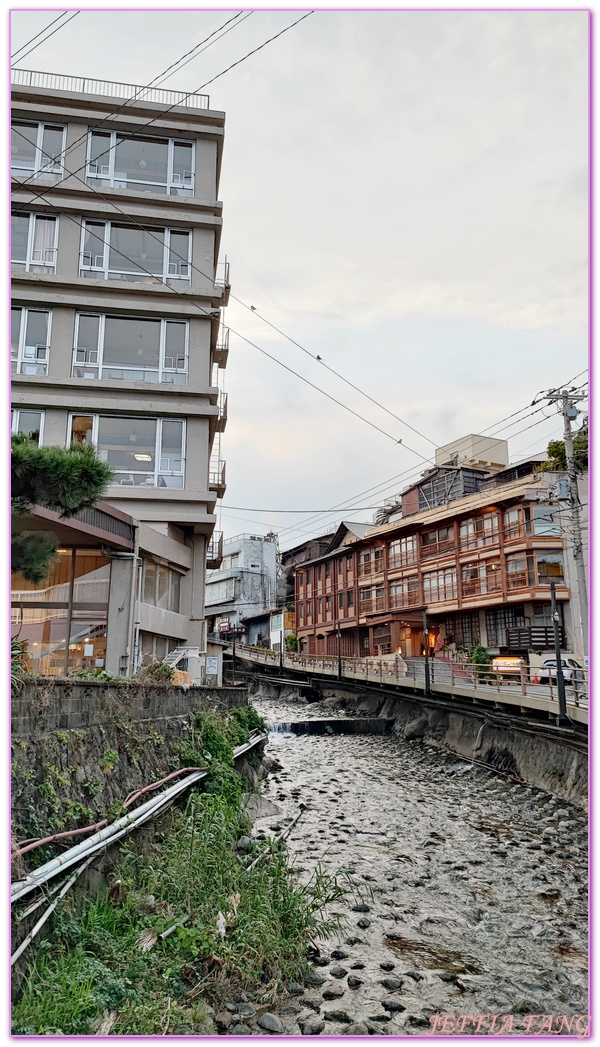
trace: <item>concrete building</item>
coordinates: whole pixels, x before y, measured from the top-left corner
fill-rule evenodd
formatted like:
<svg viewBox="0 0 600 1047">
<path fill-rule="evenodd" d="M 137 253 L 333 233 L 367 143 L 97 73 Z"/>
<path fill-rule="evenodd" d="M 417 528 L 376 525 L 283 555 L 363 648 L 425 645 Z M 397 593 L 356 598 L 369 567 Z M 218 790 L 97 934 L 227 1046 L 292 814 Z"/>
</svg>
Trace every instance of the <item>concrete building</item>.
<svg viewBox="0 0 600 1047">
<path fill-rule="evenodd" d="M 207 577 L 206 594 L 206 611 L 210 634 L 217 635 L 227 633 L 234 629 L 247 637 L 247 627 L 243 625 L 243 620 L 271 608 L 275 597 L 277 578 L 277 535 L 258 536 L 247 534 L 241 534 L 224 542 L 222 563 L 219 569 L 211 572 Z"/>
<path fill-rule="evenodd" d="M 220 311 L 228 299 L 228 271 L 217 274 L 222 221 L 218 192 L 225 114 L 209 109 L 209 96 L 13 70 L 11 161 L 13 188 L 12 245 L 12 431 L 29 433 L 45 445 L 95 444 L 114 472 L 104 502 L 133 523 L 135 537 L 127 568 L 120 552 L 120 566 L 106 543 L 97 552 L 108 559 L 108 593 L 120 591 L 121 620 L 116 634 L 99 619 L 93 660 L 114 672 L 134 672 L 141 659 L 161 658 L 176 646 L 206 652 L 204 592 L 207 557 L 212 568 L 220 562 L 219 542 L 212 542 L 215 502 L 225 491 L 225 466 L 217 450 L 226 419 L 226 397 L 219 388 L 218 373 L 227 363 L 228 346 L 220 325 Z M 82 664 L 71 633 L 47 643 L 55 663 L 60 638 L 70 671 Z M 23 587 L 17 578 L 14 602 L 18 611 Z M 22 614 L 22 638 L 28 639 L 29 623 Z M 30 610 L 35 598 L 30 590 L 26 602 Z"/>
<path fill-rule="evenodd" d="M 465 477 L 460 466 L 453 467 L 450 486 L 439 485 L 440 496 L 424 507 L 419 486 L 425 486 L 428 502 L 432 495 L 432 470 L 402 496 L 402 515 L 381 526 L 369 527 L 361 537 L 342 527 L 324 554 L 296 568 L 296 618 L 299 647 L 308 653 L 366 657 L 398 653 L 406 657 L 420 657 L 424 651 L 423 612 L 427 612 L 429 630 L 435 637 L 435 650 L 452 655 L 480 642 L 494 655 L 521 655 L 534 666 L 553 652 L 553 631 L 550 610 L 550 578 L 554 578 L 561 619 L 561 647 L 583 662 L 581 626 L 567 511 L 560 495 L 565 473 L 539 471 L 540 460 L 529 460 L 477 477 L 475 488 L 466 493 L 476 471 L 469 462 Z"/>
</svg>

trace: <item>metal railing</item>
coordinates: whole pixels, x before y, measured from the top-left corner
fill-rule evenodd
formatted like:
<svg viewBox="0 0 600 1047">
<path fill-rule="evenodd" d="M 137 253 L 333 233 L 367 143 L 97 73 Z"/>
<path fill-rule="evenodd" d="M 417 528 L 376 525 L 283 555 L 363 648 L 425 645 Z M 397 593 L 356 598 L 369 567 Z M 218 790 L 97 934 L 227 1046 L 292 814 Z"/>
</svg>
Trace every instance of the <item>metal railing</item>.
<svg viewBox="0 0 600 1047">
<path fill-rule="evenodd" d="M 190 108 L 209 109 L 209 95 L 162 89 L 115 82 L 21 69 L 11 69 L 11 83 L 16 86 L 20 86 L 63 91 L 75 94 L 88 94 L 122 98 L 133 101 L 142 101 L 170 106 L 181 105 Z"/>
<path fill-rule="evenodd" d="M 215 569 L 215 565 L 219 566 L 223 558 L 223 531 L 214 531 L 207 545 L 206 556 L 207 564 L 211 569 Z"/>
<path fill-rule="evenodd" d="M 442 691 L 448 687 L 458 689 L 457 697 L 463 697 L 465 689 L 480 699 L 486 699 L 500 706 L 505 698 L 505 706 L 545 708 L 552 714 L 558 713 L 558 692 L 555 666 L 532 667 L 526 665 L 523 659 L 503 667 L 488 665 L 472 665 L 461 659 L 454 661 L 439 655 L 429 659 L 430 681 Z M 390 683 L 411 681 L 418 685 L 425 682 L 425 661 L 424 657 L 405 660 L 399 655 L 376 657 L 359 656 L 351 657 L 327 654 L 285 653 L 239 644 L 236 648 L 236 653 L 258 663 L 277 665 L 310 673 L 318 672 L 339 678 L 358 679 L 368 682 Z M 587 710 L 588 698 L 588 670 L 581 668 L 563 668 L 567 707 Z M 534 699 L 542 699 L 541 707 Z"/>
<path fill-rule="evenodd" d="M 209 471 L 209 486 L 222 487 L 225 483 L 225 478 L 226 464 L 224 460 L 218 459 L 220 460 L 211 460 Z"/>
</svg>

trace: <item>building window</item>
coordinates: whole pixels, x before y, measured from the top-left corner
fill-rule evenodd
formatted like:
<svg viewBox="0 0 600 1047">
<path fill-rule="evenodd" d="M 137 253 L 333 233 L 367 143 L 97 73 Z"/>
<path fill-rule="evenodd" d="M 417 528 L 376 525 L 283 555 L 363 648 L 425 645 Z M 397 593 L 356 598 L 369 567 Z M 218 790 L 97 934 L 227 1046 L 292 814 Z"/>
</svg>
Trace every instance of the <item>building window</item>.
<svg viewBox="0 0 600 1047">
<path fill-rule="evenodd" d="M 390 608 L 396 608 L 408 606 L 417 606 L 422 602 L 421 599 L 419 581 L 417 574 L 390 583 Z"/>
<path fill-rule="evenodd" d="M 142 665 L 148 665 L 155 661 L 162 661 L 170 652 L 180 645 L 183 641 L 175 640 L 164 636 L 142 631 L 140 631 L 139 649 L 139 653 Z"/>
<path fill-rule="evenodd" d="M 304 573 L 300 572 L 298 576 L 298 585 L 301 589 L 304 585 Z"/>
<path fill-rule="evenodd" d="M 28 665 L 34 673 L 47 676 L 62 676 L 74 671 L 105 668 L 107 613 L 110 579 L 110 559 L 100 550 L 86 549 L 60 549 L 47 581 L 40 585 L 29 582 L 16 573 L 11 576 L 11 621 L 19 631 L 19 638 L 25 642 Z"/>
<path fill-rule="evenodd" d="M 349 608 L 354 606 L 354 591 L 350 589 L 347 593 L 347 607 Z"/>
<path fill-rule="evenodd" d="M 30 123 L 14 120 L 11 124 L 11 175 L 18 177 L 52 178 L 63 173 L 62 163 L 64 151 L 65 127 L 49 123 Z"/>
<path fill-rule="evenodd" d="M 460 544 L 462 549 L 469 549 L 482 548 L 493 545 L 498 544 L 499 521 L 497 513 L 485 513 L 485 514 L 464 520 L 460 524 Z"/>
<path fill-rule="evenodd" d="M 310 568 L 306 570 L 306 582 L 308 588 L 312 585 L 312 572 Z"/>
<path fill-rule="evenodd" d="M 421 533 L 420 537 L 421 543 L 421 554 L 422 558 L 429 558 L 434 556 L 441 555 L 453 548 L 452 529 L 447 527 L 439 527 L 439 528 Z"/>
<path fill-rule="evenodd" d="M 535 557 L 537 568 L 537 585 L 549 585 L 553 581 L 559 584 L 564 584 L 564 578 L 563 555 L 560 550 L 551 550 L 547 551 L 535 551 Z"/>
<path fill-rule="evenodd" d="M 338 595 L 338 605 L 339 609 L 343 609 L 344 605 L 344 594 L 345 593 L 341 592 Z"/>
<path fill-rule="evenodd" d="M 323 598 L 319 598 L 318 601 L 318 619 L 322 621 L 323 609 Z"/>
<path fill-rule="evenodd" d="M 143 562 L 143 578 L 142 582 L 143 602 L 153 605 L 162 609 L 180 613 L 180 601 L 181 573 L 148 560 Z"/>
<path fill-rule="evenodd" d="M 320 581 L 322 578 L 322 565 L 319 565 L 316 570 L 317 572 L 317 579 Z"/>
<path fill-rule="evenodd" d="M 352 553 L 350 553 L 346 555 L 346 566 L 347 572 L 349 572 L 353 570 L 353 558 Z"/>
<path fill-rule="evenodd" d="M 132 135 L 121 135 L 116 132 L 92 131 L 88 138 L 87 182 L 91 185 L 183 196 L 194 196 L 194 148 L 192 142 Z"/>
<path fill-rule="evenodd" d="M 331 575 L 331 561 L 327 561 L 325 565 L 325 577 L 326 579 L 330 579 Z"/>
<path fill-rule="evenodd" d="M 46 375 L 48 365 L 51 315 L 51 311 L 17 307 L 11 309 L 11 372 L 20 374 L 33 375 Z"/>
<path fill-rule="evenodd" d="M 134 317 L 122 317 L 83 313 L 77 316 L 72 375 L 78 378 L 159 382 L 167 384 L 187 384 L 188 336 L 188 322 Z"/>
<path fill-rule="evenodd" d="M 457 580 L 455 568 L 446 568 L 448 569 L 425 573 L 423 576 L 423 584 L 424 600 L 425 604 L 445 601 L 455 599 L 457 595 Z"/>
<path fill-rule="evenodd" d="M 454 615 L 446 619 L 445 624 L 446 643 L 456 643 L 457 648 L 467 650 L 471 647 L 479 644 L 480 640 L 480 636 L 479 617 L 477 613 L 472 614 L 464 614 Z"/>
<path fill-rule="evenodd" d="M 530 525 L 533 529 L 533 534 L 537 536 L 560 536 L 562 533 L 562 528 L 560 522 L 560 510 L 558 506 L 553 506 L 535 507 L 531 507 L 531 521 Z"/>
<path fill-rule="evenodd" d="M 519 507 L 504 511 L 503 517 L 504 537 L 506 541 L 524 536 L 524 529 L 522 513 Z"/>
<path fill-rule="evenodd" d="M 374 563 L 373 568 L 375 574 L 384 570 L 384 547 L 379 547 L 374 550 Z"/>
<path fill-rule="evenodd" d="M 301 602 L 299 605 L 299 617 L 301 622 L 305 621 L 304 620 L 304 603 Z"/>
<path fill-rule="evenodd" d="M 332 596 L 326 596 L 326 619 L 327 621 L 331 620 L 332 608 Z"/>
<path fill-rule="evenodd" d="M 359 554 L 359 570 L 358 568 L 359 577 L 369 576 L 372 572 L 371 557 L 371 551 L 367 551 Z"/>
<path fill-rule="evenodd" d="M 486 626 L 488 646 L 500 648 L 507 645 L 506 628 L 526 627 L 527 622 L 524 615 L 524 609 L 522 605 L 517 605 L 513 607 L 486 610 Z"/>
<path fill-rule="evenodd" d="M 88 278 L 133 281 L 149 284 L 164 283 L 176 287 L 190 286 L 191 258 L 191 232 L 160 228 L 144 228 L 112 222 L 85 221 L 83 226 L 81 246 L 80 276 Z"/>
<path fill-rule="evenodd" d="M 342 575 L 343 573 L 343 559 L 339 557 L 338 562 L 338 575 Z"/>
<path fill-rule="evenodd" d="M 409 565 L 416 562 L 418 557 L 417 546 L 417 535 L 409 535 L 390 543 L 388 563 L 389 569 Z"/>
<path fill-rule="evenodd" d="M 58 227 L 58 217 L 25 213 L 13 213 L 11 217 L 11 266 L 22 270 L 46 274 L 54 273 L 56 268 Z"/>
<path fill-rule="evenodd" d="M 101 457 L 113 471 L 113 483 L 128 486 L 184 488 L 185 468 L 184 448 L 185 444 L 185 421 L 163 418 L 135 418 L 116 415 L 108 416 L 100 415 L 72 415 L 70 421 L 70 444 L 95 444 Z"/>
<path fill-rule="evenodd" d="M 223 558 L 220 570 L 223 571 L 227 571 L 234 568 L 237 568 L 239 565 L 240 554 L 238 552 L 223 557 Z"/>
<path fill-rule="evenodd" d="M 229 601 L 235 599 L 236 593 L 236 580 L 233 578 L 226 579 L 208 583 L 206 587 L 205 601 L 207 605 L 212 604 Z"/>
<path fill-rule="evenodd" d="M 520 588 L 535 585 L 535 576 L 533 566 L 533 562 L 531 554 L 522 553 L 510 554 L 506 557 L 507 584 L 509 589 Z"/>
<path fill-rule="evenodd" d="M 501 572 L 499 563 L 485 562 L 464 563 L 461 568 L 462 582 L 462 595 L 466 597 L 501 590 L 502 586 Z"/>
<path fill-rule="evenodd" d="M 11 432 L 14 434 L 22 434 L 26 436 L 37 444 L 41 446 L 43 435 L 44 412 L 40 411 L 25 409 L 13 409 L 11 413 Z"/>
</svg>

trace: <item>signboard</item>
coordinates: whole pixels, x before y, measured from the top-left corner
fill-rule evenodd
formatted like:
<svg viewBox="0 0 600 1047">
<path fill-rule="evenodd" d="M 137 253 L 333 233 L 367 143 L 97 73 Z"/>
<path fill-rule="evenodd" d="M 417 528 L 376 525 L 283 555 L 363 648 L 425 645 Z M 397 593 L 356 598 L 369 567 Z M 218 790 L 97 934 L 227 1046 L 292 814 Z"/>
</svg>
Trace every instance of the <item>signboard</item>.
<svg viewBox="0 0 600 1047">
<path fill-rule="evenodd" d="M 497 657 L 492 659 L 492 667 L 494 671 L 498 671 L 504 673 L 519 673 L 521 668 L 521 659 L 516 657 Z"/>
<path fill-rule="evenodd" d="M 219 624 L 219 631 L 222 632 L 226 632 L 230 631 L 231 626 L 229 620 L 225 620 L 227 621 L 221 621 Z"/>
<path fill-rule="evenodd" d="M 208 656 L 206 658 L 206 675 L 218 675 L 218 657 Z"/>
</svg>

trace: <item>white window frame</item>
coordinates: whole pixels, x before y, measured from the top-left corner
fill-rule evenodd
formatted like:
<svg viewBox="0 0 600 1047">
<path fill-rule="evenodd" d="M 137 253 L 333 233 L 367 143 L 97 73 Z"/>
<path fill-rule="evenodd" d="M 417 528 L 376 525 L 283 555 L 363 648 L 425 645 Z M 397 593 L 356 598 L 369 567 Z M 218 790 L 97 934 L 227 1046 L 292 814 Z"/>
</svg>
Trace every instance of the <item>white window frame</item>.
<svg viewBox="0 0 600 1047">
<path fill-rule="evenodd" d="M 182 571 L 176 569 L 169 565 L 144 558 L 143 561 L 143 574 L 141 591 L 142 593 L 142 598 L 140 602 L 144 603 L 148 606 L 153 606 L 161 610 L 166 610 L 170 612 L 179 614 L 181 606 L 181 582 L 185 575 Z M 160 609 L 158 601 L 158 568 L 168 571 L 168 606 Z M 154 601 L 145 600 L 146 590 L 146 578 L 147 566 L 150 561 L 156 569 L 154 591 Z M 172 598 L 173 594 L 172 583 L 173 576 L 179 577 L 179 605 L 176 611 L 172 604 Z"/>
<path fill-rule="evenodd" d="M 52 310 L 40 308 L 12 305 L 10 309 L 21 309 L 21 320 L 16 359 L 12 354 L 12 339 L 11 343 L 11 369 L 13 360 L 17 360 L 15 374 L 29 374 L 21 369 L 23 365 L 29 365 L 44 366 L 44 370 L 39 375 L 47 375 L 51 340 Z M 39 312 L 44 313 L 48 316 L 47 327 L 47 334 L 46 345 L 36 345 L 36 356 L 32 358 L 24 356 L 28 312 Z"/>
<path fill-rule="evenodd" d="M 126 187 L 127 191 L 135 191 L 135 187 L 139 185 L 139 192 L 147 192 L 144 187 L 148 185 L 155 187 L 159 185 L 164 187 L 164 195 L 181 195 L 171 190 L 181 189 L 190 190 L 185 196 L 193 196 L 195 188 L 195 144 L 194 140 L 167 139 L 168 148 L 167 161 L 167 174 L 165 183 L 141 179 L 121 178 L 115 171 L 117 137 L 124 137 L 122 133 L 103 131 L 99 132 L 110 137 L 110 144 L 107 150 L 106 164 L 100 164 L 100 174 L 97 169 L 98 165 L 91 161 L 93 128 L 88 134 L 86 161 L 86 180 L 98 181 L 103 187 L 124 188 L 123 182 L 132 183 Z M 183 174 L 189 173 L 189 180 L 187 184 L 175 180 L 176 176 L 173 170 L 174 162 L 174 146 L 176 145 L 191 145 L 191 171 Z M 146 136 L 135 134 L 127 137 L 141 138 L 146 137 L 155 139 L 160 136 Z"/>
<path fill-rule="evenodd" d="M 59 221 L 59 215 L 28 212 L 23 212 L 24 215 L 27 214 L 29 218 L 27 247 L 25 261 L 11 259 L 11 266 L 15 266 L 22 271 L 29 272 L 50 269 L 56 271 L 58 241 Z M 38 218 L 45 219 L 54 219 L 55 227 L 54 247 L 46 250 L 52 252 L 53 257 L 53 261 L 39 260 L 33 259 L 35 236 L 35 224 Z"/>
<path fill-rule="evenodd" d="M 92 417 L 92 444 L 98 449 L 98 441 L 99 421 L 100 417 L 130 418 L 134 420 L 150 420 L 156 422 L 155 435 L 155 450 L 154 455 L 155 461 L 153 482 L 146 481 L 145 486 L 155 488 L 159 487 L 158 481 L 161 476 L 182 476 L 182 488 L 170 488 L 174 490 L 183 490 L 185 485 L 186 449 L 187 425 L 186 419 L 168 417 L 136 416 L 121 414 L 112 416 L 79 410 L 70 412 L 68 417 L 67 440 L 67 448 L 71 445 L 72 424 L 75 417 Z M 182 422 L 182 447 L 181 462 L 181 470 L 161 466 L 167 456 L 162 454 L 162 428 L 164 422 Z M 150 468 L 140 469 L 113 470 L 118 477 L 121 473 L 144 475 L 150 472 Z M 131 486 L 135 489 L 145 489 L 143 484 L 135 485 L 123 484 L 123 480 L 116 479 L 111 486 Z"/>
<path fill-rule="evenodd" d="M 76 313 L 75 334 L 75 344 L 73 348 L 72 377 L 107 380 L 128 380 L 125 374 L 122 379 L 108 378 L 101 378 L 104 366 L 113 370 L 132 371 L 151 371 L 156 373 L 158 383 L 187 385 L 189 354 L 189 321 L 175 318 L 141 317 L 120 316 L 116 314 L 107 314 L 84 311 Z M 137 367 L 127 364 L 105 364 L 103 359 L 105 338 L 106 319 L 128 319 L 155 320 L 160 322 L 159 362 L 158 367 Z M 185 324 L 184 353 L 184 367 L 167 366 L 167 323 Z M 98 343 L 97 349 L 91 349 L 80 344 L 79 337 L 80 320 L 82 316 L 99 318 Z M 169 382 L 169 376 L 184 375 L 185 382 Z M 82 376 L 75 375 L 76 369 L 86 367 L 86 373 Z M 130 379 L 137 381 L 141 379 Z"/>
<path fill-rule="evenodd" d="M 129 282 L 136 283 L 136 271 L 109 269 L 109 257 L 112 226 L 129 225 L 125 222 L 112 222 L 108 220 L 86 219 L 82 223 L 80 246 L 79 277 L 83 276 L 87 272 L 96 272 L 99 279 L 110 279 L 109 272 L 115 272 L 127 277 Z M 150 275 L 158 282 L 168 283 L 173 281 L 187 287 L 191 286 L 191 277 L 192 231 L 188 229 L 179 229 L 167 227 L 144 227 L 144 231 L 164 233 L 163 248 L 163 262 L 161 274 L 141 271 L 138 276 L 141 283 Z M 94 255 L 94 265 L 91 260 L 91 253 L 84 250 L 86 233 L 88 222 L 92 225 L 104 224 L 103 255 Z M 186 233 L 188 237 L 188 260 L 177 263 L 169 263 L 171 233 Z M 172 265 L 179 266 L 179 273 L 170 272 Z M 90 264 L 84 264 L 84 256 L 90 254 Z M 101 258 L 101 263 L 97 262 Z"/>
<path fill-rule="evenodd" d="M 42 122 L 22 120 L 14 118 L 11 122 L 11 131 L 14 124 L 26 124 L 30 126 L 37 126 L 37 136 L 33 169 L 29 168 L 19 168 L 14 164 L 11 156 L 11 176 L 22 177 L 47 178 L 63 175 L 64 171 L 63 165 L 65 150 L 66 126 L 52 121 Z M 44 130 L 46 126 L 62 130 L 62 145 L 58 160 L 54 160 L 54 166 L 48 171 L 49 164 L 42 165 L 42 147 Z"/>
<path fill-rule="evenodd" d="M 19 420 L 21 412 L 32 413 L 40 413 L 40 425 L 38 446 L 42 446 L 43 442 L 45 415 L 45 411 L 32 407 L 23 407 L 19 408 L 13 407 L 11 410 L 11 433 L 15 434 L 19 433 Z"/>
</svg>

